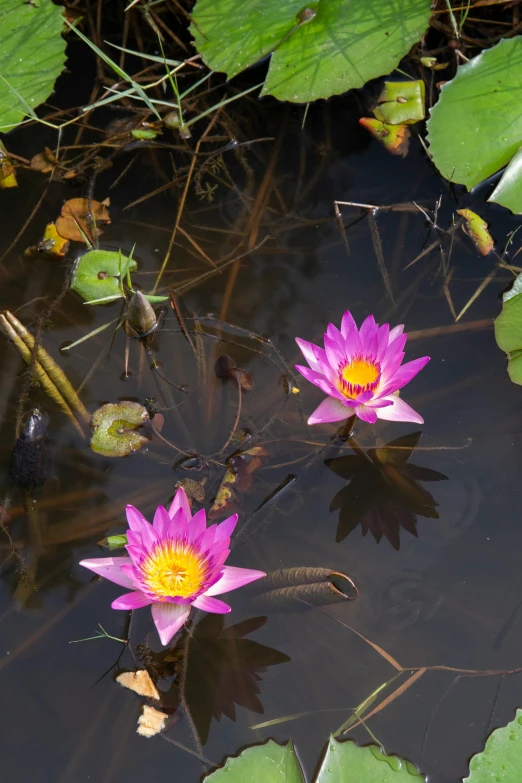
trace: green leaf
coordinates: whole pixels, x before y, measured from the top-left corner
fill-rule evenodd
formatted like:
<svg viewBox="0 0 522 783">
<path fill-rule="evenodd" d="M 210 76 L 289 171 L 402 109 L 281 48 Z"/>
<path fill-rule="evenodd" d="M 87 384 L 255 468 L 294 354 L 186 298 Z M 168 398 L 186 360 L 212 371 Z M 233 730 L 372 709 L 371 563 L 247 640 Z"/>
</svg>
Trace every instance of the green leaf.
<svg viewBox="0 0 522 783">
<path fill-rule="evenodd" d="M 33 2 L 25 2 L 21 0 L 0 0 L 0 131 L 4 132 L 13 128 L 18 124 L 39 105 L 45 101 L 53 90 L 54 82 L 64 67 L 65 57 L 65 42 L 61 35 L 64 25 L 63 8 L 48 0 L 40 0 Z"/>
<path fill-rule="evenodd" d="M 127 271 L 135 271 L 137 267 L 136 261 L 124 255 L 120 252 L 101 250 L 90 250 L 78 259 L 74 268 L 71 281 L 71 289 L 77 293 L 87 302 L 92 302 L 109 297 L 120 298 L 122 294 L 121 283 Z"/>
<path fill-rule="evenodd" d="M 284 783 L 304 783 L 300 765 L 295 754 L 292 741 L 282 746 L 272 740 L 268 740 L 265 744 L 250 747 L 241 752 L 238 757 L 228 757 L 224 766 L 204 778 L 204 782 L 213 783 Z"/>
<path fill-rule="evenodd" d="M 420 774 L 412 764 L 397 757 L 385 755 L 376 745 L 359 747 L 352 741 L 339 742 L 331 737 L 328 743 L 327 752 L 316 779 L 314 783 L 425 783 L 425 777 Z"/>
<path fill-rule="evenodd" d="M 522 349 L 522 292 L 504 302 L 502 311 L 494 322 L 495 336 L 498 346 L 506 353 L 510 353 L 517 350 Z"/>
<path fill-rule="evenodd" d="M 330 736 L 326 754 L 314 783 L 425 783 L 425 779 L 410 762 L 402 760 L 395 756 L 387 756 L 375 745 L 360 747 L 351 741 L 339 742 Z M 291 742 L 282 747 L 270 739 L 267 743 L 247 748 L 239 756 L 228 758 L 224 767 L 208 775 L 204 780 L 209 783 L 283 783 L 303 783 L 303 775 Z"/>
<path fill-rule="evenodd" d="M 301 0 L 251 0 L 238 4 L 236 0 L 197 0 L 192 16 L 194 21 L 191 30 L 197 48 L 205 61 L 213 70 L 224 72 L 231 78 L 272 52 L 268 74 L 262 92 L 271 94 L 281 100 L 307 102 L 341 93 L 361 86 L 369 80 L 392 71 L 425 32 L 431 12 L 429 0 L 410 0 L 406 3 L 395 0 L 323 0 L 306 4 Z"/>
<path fill-rule="evenodd" d="M 463 783 L 492 783 L 496 781 L 503 783 L 520 783 L 522 764 L 522 710 L 518 708 L 514 719 L 504 727 L 494 730 L 486 742 L 484 751 L 474 756 L 470 762 L 470 772 L 469 777 L 463 779 Z"/>
<path fill-rule="evenodd" d="M 92 416 L 91 425 L 94 431 L 90 444 L 91 449 L 95 452 L 108 457 L 119 457 L 126 456 L 139 449 L 149 441 L 147 437 L 137 431 L 149 418 L 147 410 L 144 406 L 132 401 L 123 401 L 116 404 L 106 404 L 100 407 Z"/>
<path fill-rule="evenodd" d="M 424 103 L 425 99 L 425 88 L 423 80 L 405 82 L 386 82 L 383 90 L 378 100 L 379 105 L 374 111 L 375 117 L 384 123 L 395 125 L 400 124 L 412 124 L 424 119 L 425 115 Z"/>
<path fill-rule="evenodd" d="M 489 198 L 488 201 L 497 203 L 509 209 L 516 214 L 522 214 L 522 146 L 517 152 L 508 165 L 501 178 L 499 183 Z"/>
<path fill-rule="evenodd" d="M 440 98 L 431 112 L 431 117 L 428 123 L 428 138 L 434 162 L 442 175 L 453 182 L 462 183 L 469 189 L 498 171 L 510 161 L 520 147 L 522 136 L 522 112 L 519 97 L 522 90 L 522 35 L 511 39 L 503 40 L 491 49 L 486 50 L 466 64 L 459 67 L 457 75 L 442 87 Z"/>
</svg>

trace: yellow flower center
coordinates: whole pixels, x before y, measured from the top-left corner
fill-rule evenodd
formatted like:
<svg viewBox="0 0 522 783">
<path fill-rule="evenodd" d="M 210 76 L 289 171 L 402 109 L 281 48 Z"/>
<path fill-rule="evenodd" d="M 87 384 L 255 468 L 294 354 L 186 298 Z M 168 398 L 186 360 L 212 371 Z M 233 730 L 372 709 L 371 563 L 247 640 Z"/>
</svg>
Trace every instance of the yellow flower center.
<svg viewBox="0 0 522 783">
<path fill-rule="evenodd" d="M 340 370 L 339 389 L 347 398 L 355 398 L 364 391 L 370 390 L 374 390 L 378 384 L 380 377 L 380 367 L 378 363 L 372 360 L 358 356 L 354 358 Z"/>
<path fill-rule="evenodd" d="M 186 542 L 164 541 L 153 550 L 141 565 L 142 576 L 148 590 L 159 597 L 189 597 L 199 592 L 203 585 L 207 570 L 207 561 Z"/>
</svg>

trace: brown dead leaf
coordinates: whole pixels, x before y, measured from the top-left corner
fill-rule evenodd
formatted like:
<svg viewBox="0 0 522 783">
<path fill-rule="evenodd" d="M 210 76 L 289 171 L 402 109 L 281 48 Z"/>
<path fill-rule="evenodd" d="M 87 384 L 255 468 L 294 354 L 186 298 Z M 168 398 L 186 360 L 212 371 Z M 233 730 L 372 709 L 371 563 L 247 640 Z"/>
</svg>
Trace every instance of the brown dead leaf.
<svg viewBox="0 0 522 783">
<path fill-rule="evenodd" d="M 143 705 L 143 711 L 138 720 L 138 724 L 137 733 L 142 736 L 149 738 L 161 732 L 165 727 L 165 722 L 168 717 L 168 715 L 147 705 Z"/>
<path fill-rule="evenodd" d="M 56 220 L 56 228 L 61 237 L 74 241 L 85 242 L 84 235 L 92 242 L 91 232 L 89 227 L 89 223 L 95 224 L 100 235 L 101 233 L 100 224 L 105 223 L 110 223 L 110 218 L 108 208 L 110 201 L 107 199 L 102 202 L 80 198 L 74 198 L 67 201 L 63 204 L 60 217 Z M 87 221 L 90 210 L 91 220 Z"/>
<path fill-rule="evenodd" d="M 146 670 L 138 670 L 134 672 L 125 672 L 121 674 L 116 678 L 116 682 L 142 696 L 158 700 L 161 698 L 150 676 Z"/>
<path fill-rule="evenodd" d="M 8 156 L 7 152 L 3 144 L 0 141 L 0 189 L 5 189 L 15 187 L 18 185 L 14 166 L 11 160 Z"/>
<path fill-rule="evenodd" d="M 38 171 L 44 174 L 50 173 L 52 170 L 58 163 L 56 158 L 50 149 L 46 147 L 43 152 L 38 153 L 30 160 L 30 168 L 35 171 Z"/>
</svg>

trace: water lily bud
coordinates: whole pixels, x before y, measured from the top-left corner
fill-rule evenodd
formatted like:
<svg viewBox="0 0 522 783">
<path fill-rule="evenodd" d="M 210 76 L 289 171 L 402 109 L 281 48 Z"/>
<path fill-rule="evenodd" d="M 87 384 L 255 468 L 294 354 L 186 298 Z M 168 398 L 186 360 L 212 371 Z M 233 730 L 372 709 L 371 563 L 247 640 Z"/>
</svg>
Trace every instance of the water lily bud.
<svg viewBox="0 0 522 783">
<path fill-rule="evenodd" d="M 157 323 L 157 319 L 155 311 L 150 303 L 143 293 L 136 291 L 132 296 L 128 304 L 127 321 L 131 328 L 140 336 L 144 336 L 148 334 L 153 330 Z"/>
</svg>

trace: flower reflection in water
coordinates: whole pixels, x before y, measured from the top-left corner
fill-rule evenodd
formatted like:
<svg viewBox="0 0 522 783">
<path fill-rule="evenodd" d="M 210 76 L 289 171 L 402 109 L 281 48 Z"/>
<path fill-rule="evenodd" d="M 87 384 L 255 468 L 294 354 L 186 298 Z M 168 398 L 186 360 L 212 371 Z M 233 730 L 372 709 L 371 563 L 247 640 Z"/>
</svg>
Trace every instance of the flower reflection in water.
<svg viewBox="0 0 522 783">
<path fill-rule="evenodd" d="M 335 495 L 330 505 L 330 511 L 339 510 L 339 519 L 336 537 L 337 542 L 344 540 L 357 526 L 361 525 L 363 537 L 370 531 L 377 543 L 385 536 L 395 550 L 400 550 L 400 528 L 417 537 L 417 516 L 438 519 L 437 503 L 431 494 L 417 482 L 440 481 L 448 477 L 432 469 L 409 464 L 408 461 L 418 442 L 422 432 L 418 431 L 392 441 L 382 447 L 360 451 L 356 454 L 328 459 L 325 464 L 337 475 L 350 482 Z"/>
</svg>

